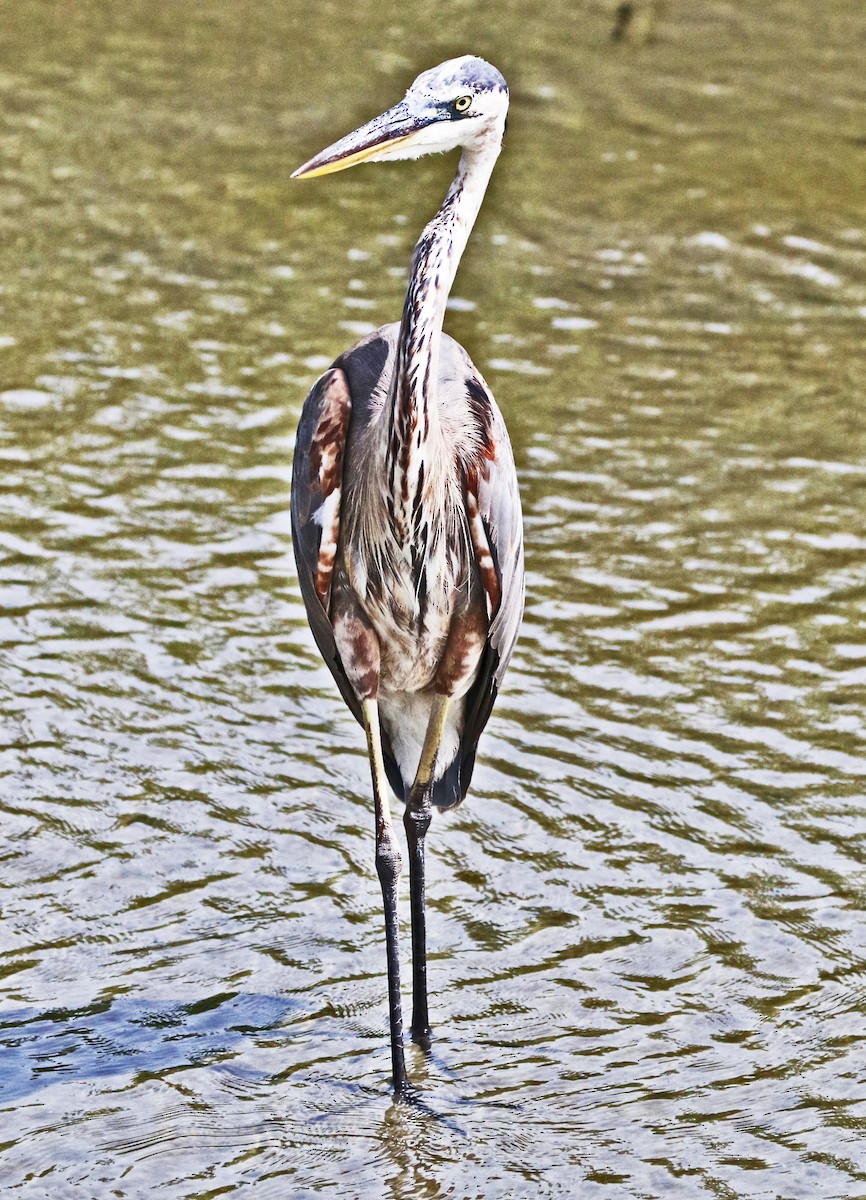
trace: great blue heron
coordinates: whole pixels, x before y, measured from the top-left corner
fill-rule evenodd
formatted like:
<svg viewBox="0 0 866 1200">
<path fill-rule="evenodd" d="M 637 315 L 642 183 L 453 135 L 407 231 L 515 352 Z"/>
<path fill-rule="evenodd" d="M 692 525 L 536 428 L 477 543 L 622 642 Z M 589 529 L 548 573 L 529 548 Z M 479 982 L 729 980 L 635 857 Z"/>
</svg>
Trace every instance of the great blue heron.
<svg viewBox="0 0 866 1200">
<path fill-rule="evenodd" d="M 409 856 L 413 967 L 412 1039 L 429 1047 L 424 894 L 424 843 L 433 805 L 444 810 L 460 804 L 469 786 L 478 744 L 514 646 L 523 609 L 523 546 L 521 508 L 513 456 L 504 421 L 486 384 L 461 346 L 441 331 L 447 298 L 502 144 L 508 105 L 508 86 L 499 71 L 482 59 L 465 55 L 420 74 L 399 104 L 324 150 L 293 173 L 299 179 L 339 171 L 364 161 L 387 161 L 462 148 L 458 169 L 439 212 L 425 228 L 414 250 L 402 322 L 384 326 L 339 357 L 314 385 L 304 404 L 295 447 L 291 504 L 294 549 L 304 603 L 315 640 L 350 710 L 366 731 L 375 805 L 376 861 L 385 911 L 393 1085 L 398 1098 L 410 1096 L 404 1058 L 398 949 L 397 886 L 403 864 L 391 820 L 387 784 L 402 798 Z"/>
</svg>

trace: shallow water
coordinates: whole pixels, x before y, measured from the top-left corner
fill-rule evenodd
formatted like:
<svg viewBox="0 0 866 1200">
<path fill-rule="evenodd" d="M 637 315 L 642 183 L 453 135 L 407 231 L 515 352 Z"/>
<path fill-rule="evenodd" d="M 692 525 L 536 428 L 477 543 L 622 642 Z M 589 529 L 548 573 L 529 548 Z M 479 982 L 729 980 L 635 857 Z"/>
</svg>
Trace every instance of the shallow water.
<svg viewBox="0 0 866 1200">
<path fill-rule="evenodd" d="M 612 4 L 502 4 L 495 20 L 474 6 L 199 4 L 188 12 L 138 3 L 44 7 L 25 0 L 7 22 L 0 54 L 0 806 L 4 830 L 0 938 L 0 1181 L 11 1196 L 309 1196 L 854 1197 L 866 1195 L 866 919 L 866 417 L 866 113 L 860 6 L 799 4 L 669 6 L 649 45 L 612 44 Z M 408 1054 L 429 1109 L 394 1107 L 388 1097 L 384 958 L 364 744 L 312 646 L 297 588 L 287 518 L 292 439 L 304 394 L 321 369 L 358 334 L 398 315 L 412 240 L 446 188 L 452 163 L 395 164 L 301 185 L 287 182 L 293 166 L 399 96 L 416 71 L 467 47 L 489 56 L 511 80 L 513 104 L 506 150 L 460 275 L 448 324 L 493 386 L 512 433 L 526 511 L 528 592 L 525 628 L 464 808 L 434 822 L 428 855 L 433 1055 Z"/>
</svg>

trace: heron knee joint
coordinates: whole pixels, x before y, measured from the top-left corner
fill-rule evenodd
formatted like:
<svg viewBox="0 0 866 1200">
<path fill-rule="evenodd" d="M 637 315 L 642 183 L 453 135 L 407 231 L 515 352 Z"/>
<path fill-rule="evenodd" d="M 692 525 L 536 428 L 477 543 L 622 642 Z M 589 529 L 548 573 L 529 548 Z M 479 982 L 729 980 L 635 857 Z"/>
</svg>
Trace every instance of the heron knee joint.
<svg viewBox="0 0 866 1200">
<path fill-rule="evenodd" d="M 402 857 L 393 835 L 389 838 L 385 837 L 377 838 L 375 860 L 377 873 L 381 882 L 393 882 L 400 876 L 402 869 Z"/>
<path fill-rule="evenodd" d="M 404 814 L 404 825 L 408 836 L 420 839 L 425 837 L 431 824 L 432 816 L 429 803 L 422 808 L 413 808 L 410 803 L 406 808 Z"/>
</svg>

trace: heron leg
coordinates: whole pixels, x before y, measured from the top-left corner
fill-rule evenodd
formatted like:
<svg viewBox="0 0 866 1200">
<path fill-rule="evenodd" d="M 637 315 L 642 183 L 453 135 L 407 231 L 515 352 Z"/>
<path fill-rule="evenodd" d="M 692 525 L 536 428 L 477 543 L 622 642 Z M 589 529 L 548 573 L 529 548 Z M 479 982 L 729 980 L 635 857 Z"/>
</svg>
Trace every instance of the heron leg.
<svg viewBox="0 0 866 1200">
<path fill-rule="evenodd" d="M 402 867 L 402 861 L 391 819 L 388 788 L 383 761 L 378 704 L 376 700 L 366 699 L 361 702 L 367 740 L 374 794 L 376 847 L 375 862 L 382 890 L 385 922 L 393 1086 L 395 1096 L 401 1100 L 410 1097 L 403 1047 L 403 1030 L 398 943 L 397 890 Z"/>
<path fill-rule="evenodd" d="M 431 822 L 431 795 L 436 761 L 449 704 L 449 697 L 437 693 L 434 697 L 416 776 L 408 796 L 404 813 L 404 826 L 406 831 L 409 855 L 413 978 L 413 1010 L 411 1028 L 412 1040 L 429 1049 L 431 1031 L 429 1023 L 427 984 L 425 888 L 425 837 Z"/>
</svg>

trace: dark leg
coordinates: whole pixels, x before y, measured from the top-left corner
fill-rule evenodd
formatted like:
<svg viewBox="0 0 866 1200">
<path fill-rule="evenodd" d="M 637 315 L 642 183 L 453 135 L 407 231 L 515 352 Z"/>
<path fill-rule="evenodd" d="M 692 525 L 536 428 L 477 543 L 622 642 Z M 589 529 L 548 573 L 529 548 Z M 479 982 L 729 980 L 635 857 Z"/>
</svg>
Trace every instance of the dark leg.
<svg viewBox="0 0 866 1200">
<path fill-rule="evenodd" d="M 407 799 L 404 818 L 409 854 L 413 976 L 413 1011 L 411 1029 L 412 1039 L 426 1049 L 430 1043 L 427 984 L 425 891 L 425 837 L 431 822 L 431 788 L 436 760 L 449 702 L 449 697 L 435 695 L 416 777 Z"/>
<path fill-rule="evenodd" d="M 406 830 L 409 856 L 412 953 L 413 1007 L 411 1029 L 411 1039 L 426 1049 L 430 1043 L 427 986 L 425 889 L 425 836 L 431 821 L 429 789 L 423 789 L 419 794 L 413 786 L 404 814 L 404 825 Z"/>
<path fill-rule="evenodd" d="M 393 1087 L 397 1099 L 408 1099 L 410 1094 L 404 1056 L 398 939 L 397 892 L 402 862 L 391 820 L 387 785 L 382 756 L 378 706 L 376 700 L 363 700 L 362 705 L 374 790 L 376 843 L 375 862 L 382 889 L 385 923 Z"/>
</svg>

